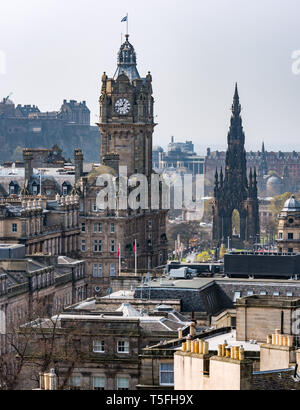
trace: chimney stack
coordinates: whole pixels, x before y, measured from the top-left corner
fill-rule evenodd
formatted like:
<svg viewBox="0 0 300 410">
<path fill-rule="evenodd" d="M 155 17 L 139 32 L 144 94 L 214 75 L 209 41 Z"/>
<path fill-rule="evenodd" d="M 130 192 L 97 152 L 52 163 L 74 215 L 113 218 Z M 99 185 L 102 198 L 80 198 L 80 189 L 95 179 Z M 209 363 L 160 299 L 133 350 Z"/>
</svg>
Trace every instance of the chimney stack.
<svg viewBox="0 0 300 410">
<path fill-rule="evenodd" d="M 25 182 L 30 180 L 31 177 L 33 173 L 32 161 L 33 159 L 32 151 L 29 149 L 23 149 L 23 158 L 25 170 Z"/>
<path fill-rule="evenodd" d="M 82 150 L 77 148 L 74 152 L 75 171 L 75 183 L 77 183 L 82 176 L 83 174 L 83 162 L 84 158 L 83 155 Z"/>
</svg>

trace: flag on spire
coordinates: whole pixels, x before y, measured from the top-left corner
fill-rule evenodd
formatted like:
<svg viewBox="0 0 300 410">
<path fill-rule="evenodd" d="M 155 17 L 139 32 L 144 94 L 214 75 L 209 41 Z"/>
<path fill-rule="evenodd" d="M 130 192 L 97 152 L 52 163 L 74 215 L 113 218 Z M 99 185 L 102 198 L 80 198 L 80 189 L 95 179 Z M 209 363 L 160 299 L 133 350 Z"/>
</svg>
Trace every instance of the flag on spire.
<svg viewBox="0 0 300 410">
<path fill-rule="evenodd" d="M 135 239 L 134 246 L 134 251 L 136 254 L 136 241 Z"/>
<path fill-rule="evenodd" d="M 122 18 L 121 22 L 126 22 L 128 19 L 128 15 L 126 15 L 126 16 Z"/>
<path fill-rule="evenodd" d="M 120 255 L 120 245 L 119 245 L 117 253 L 117 257 L 121 256 Z"/>
</svg>

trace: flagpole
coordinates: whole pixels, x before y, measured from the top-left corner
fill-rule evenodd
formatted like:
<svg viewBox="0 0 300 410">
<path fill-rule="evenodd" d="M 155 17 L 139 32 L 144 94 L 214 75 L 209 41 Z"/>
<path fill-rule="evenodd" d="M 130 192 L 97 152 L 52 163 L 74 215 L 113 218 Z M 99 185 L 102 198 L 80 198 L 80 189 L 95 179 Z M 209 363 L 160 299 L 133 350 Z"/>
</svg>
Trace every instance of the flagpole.
<svg viewBox="0 0 300 410">
<path fill-rule="evenodd" d="M 42 170 L 40 170 L 40 198 L 42 195 Z"/>
<path fill-rule="evenodd" d="M 137 253 L 136 238 L 135 241 L 135 276 L 137 276 Z"/>
<path fill-rule="evenodd" d="M 128 34 L 128 12 L 127 14 L 127 18 L 126 22 L 127 28 L 127 36 Z"/>
<path fill-rule="evenodd" d="M 119 276 L 121 276 L 121 247 L 119 243 Z"/>
</svg>

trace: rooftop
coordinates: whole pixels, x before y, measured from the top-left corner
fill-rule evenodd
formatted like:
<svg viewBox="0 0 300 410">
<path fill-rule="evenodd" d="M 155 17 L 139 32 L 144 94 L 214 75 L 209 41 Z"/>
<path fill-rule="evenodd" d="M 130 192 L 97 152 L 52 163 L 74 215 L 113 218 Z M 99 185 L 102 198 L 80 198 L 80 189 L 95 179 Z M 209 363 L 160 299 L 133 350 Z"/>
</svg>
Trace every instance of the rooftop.
<svg viewBox="0 0 300 410">
<path fill-rule="evenodd" d="M 260 347 L 261 343 L 252 343 L 249 341 L 237 341 L 236 338 L 236 330 L 231 330 L 231 331 L 227 333 L 214 335 L 205 339 L 209 344 L 209 351 L 217 351 L 218 349 L 218 345 L 222 344 L 226 342 L 227 342 L 229 346 L 243 346 L 246 352 L 247 351 L 260 351 Z"/>
<path fill-rule="evenodd" d="M 245 284 L 250 283 L 266 285 L 278 285 L 281 283 L 294 286 L 295 284 L 300 282 L 288 279 L 265 279 L 257 278 L 259 279 L 239 278 L 217 277 L 203 278 L 205 277 L 197 277 L 190 279 L 169 279 L 165 278 L 159 279 L 152 279 L 149 285 L 147 284 L 139 285 L 138 288 L 152 287 L 155 288 L 173 288 L 196 289 L 202 289 L 215 283 L 233 283 L 237 284 L 238 283 Z"/>
</svg>

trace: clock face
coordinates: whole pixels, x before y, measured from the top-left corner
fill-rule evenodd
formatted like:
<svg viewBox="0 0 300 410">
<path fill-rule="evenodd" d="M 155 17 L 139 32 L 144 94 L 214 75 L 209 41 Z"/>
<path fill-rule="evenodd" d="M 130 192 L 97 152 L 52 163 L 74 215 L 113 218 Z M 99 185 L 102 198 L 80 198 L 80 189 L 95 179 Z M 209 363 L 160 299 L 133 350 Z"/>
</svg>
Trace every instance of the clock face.
<svg viewBox="0 0 300 410">
<path fill-rule="evenodd" d="M 130 110 L 131 106 L 130 102 L 126 99 L 125 98 L 121 98 L 117 100 L 115 104 L 115 110 L 118 114 L 123 115 L 127 115 Z"/>
</svg>

